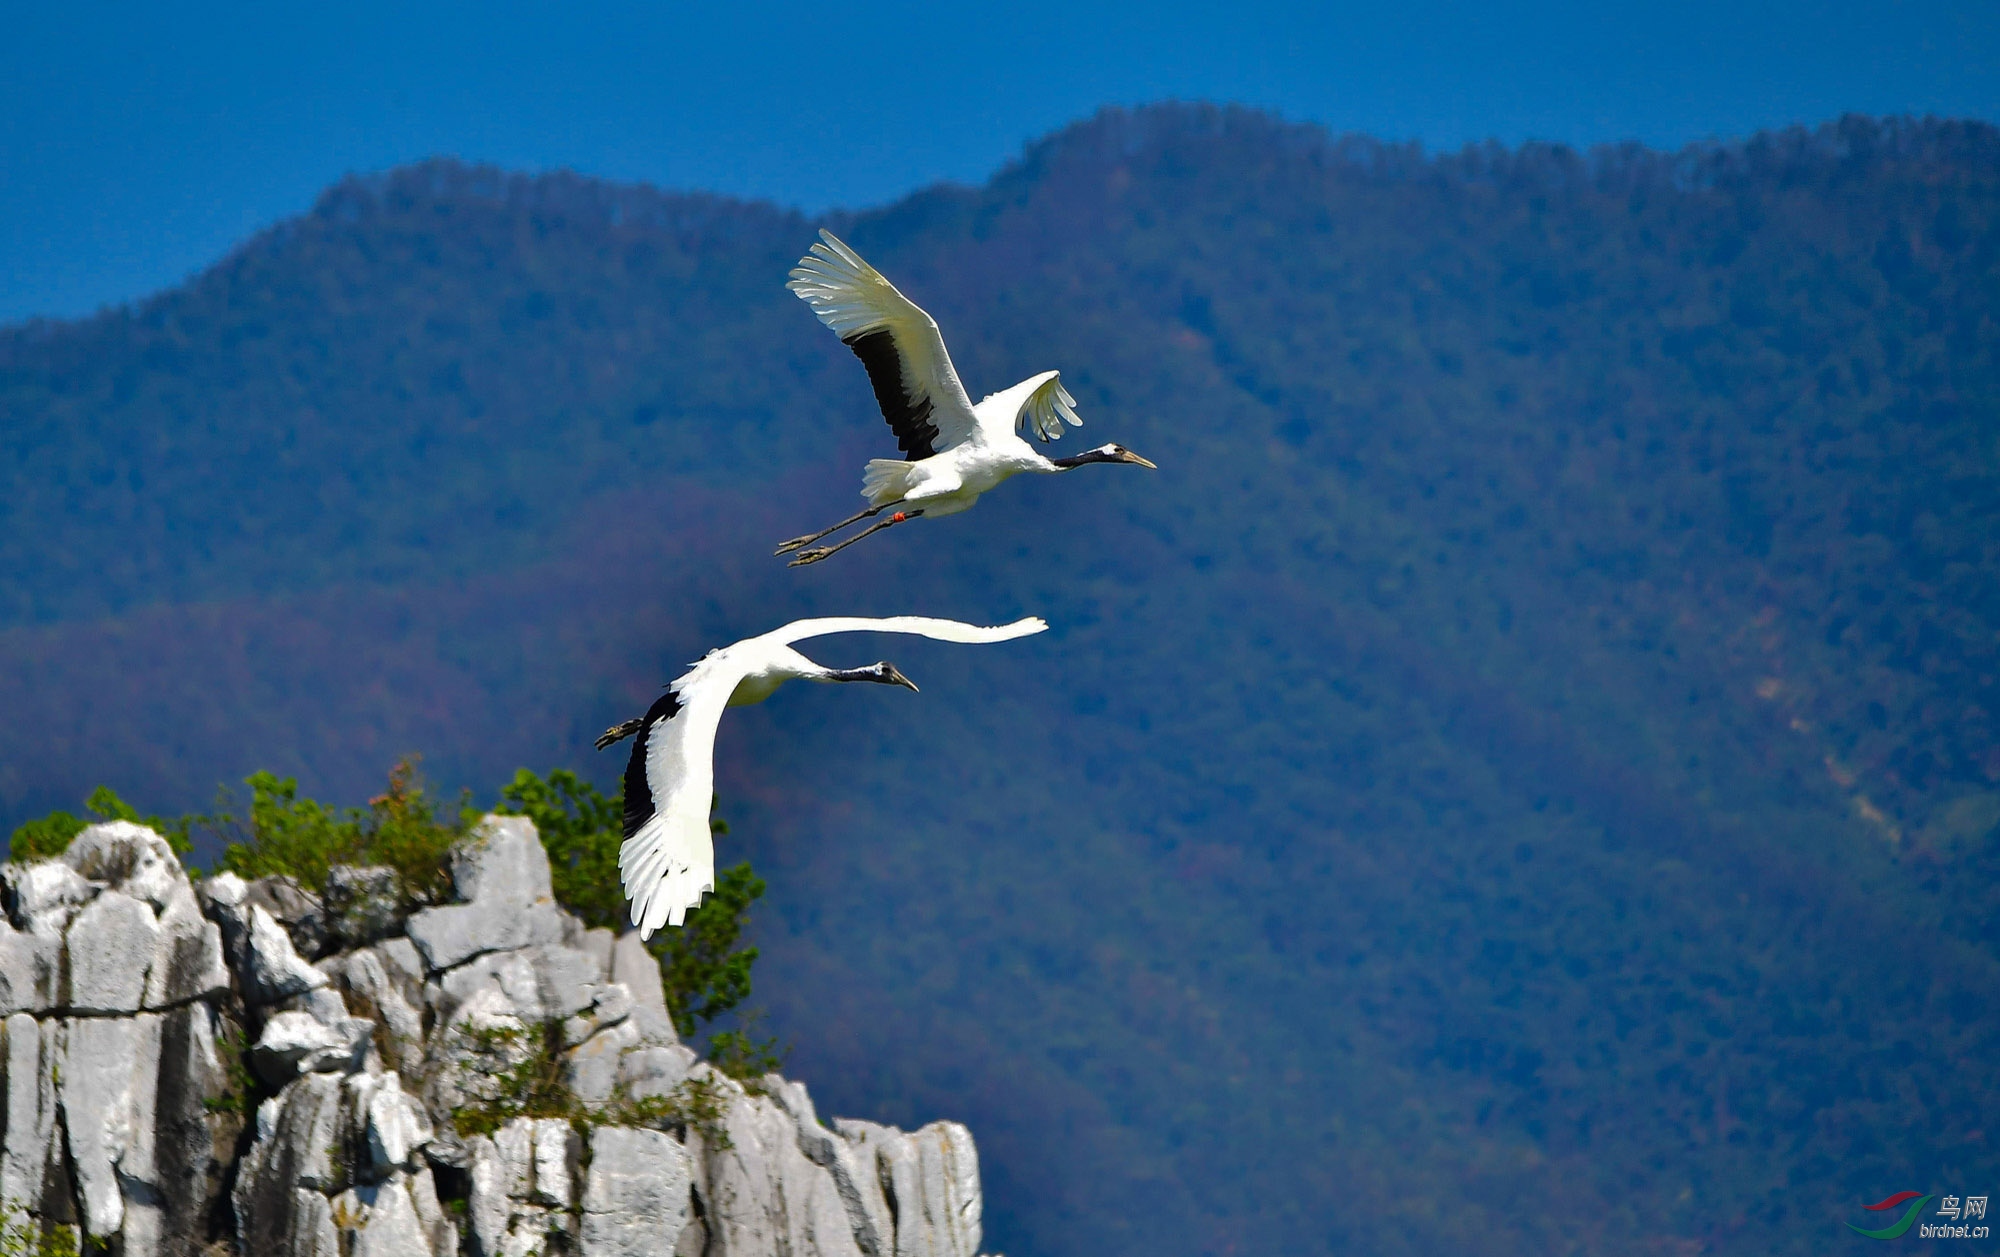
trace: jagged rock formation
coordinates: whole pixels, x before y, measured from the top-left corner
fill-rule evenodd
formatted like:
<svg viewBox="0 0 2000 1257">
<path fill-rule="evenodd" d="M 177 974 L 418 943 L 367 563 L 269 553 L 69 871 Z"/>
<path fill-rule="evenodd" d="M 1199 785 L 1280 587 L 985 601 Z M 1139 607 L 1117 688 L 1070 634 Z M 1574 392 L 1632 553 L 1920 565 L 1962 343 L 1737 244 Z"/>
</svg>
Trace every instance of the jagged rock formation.
<svg viewBox="0 0 2000 1257">
<path fill-rule="evenodd" d="M 591 1257 L 973 1257 L 981 1235 L 976 1151 L 964 1127 L 938 1122 L 911 1134 L 862 1122 L 821 1123 L 803 1085 L 772 1075 L 749 1088 L 716 1072 L 677 1040 L 653 960 L 633 937 L 585 929 L 552 901 L 548 863 L 530 821 L 493 815 L 452 856 L 456 902 L 404 914 L 387 869 L 335 869 L 322 900 L 284 879 L 217 876 L 195 887 L 158 834 L 124 821 L 87 828 L 61 859 L 0 869 L 0 1063 L 0 1198 L 19 1221 L 130 1257 L 444 1257 L 579 1253 Z M 564 1117 L 510 1113 L 508 1088 L 538 1068 L 569 1106 Z M 476 1133 L 460 1136 L 458 1117 L 477 1111 Z"/>
</svg>

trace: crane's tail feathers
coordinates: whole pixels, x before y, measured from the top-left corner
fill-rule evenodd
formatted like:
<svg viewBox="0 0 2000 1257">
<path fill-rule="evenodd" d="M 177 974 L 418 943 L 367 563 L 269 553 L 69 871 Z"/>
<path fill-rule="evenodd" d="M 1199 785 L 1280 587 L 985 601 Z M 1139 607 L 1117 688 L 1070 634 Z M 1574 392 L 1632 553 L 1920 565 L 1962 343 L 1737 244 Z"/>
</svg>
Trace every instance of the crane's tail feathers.
<svg viewBox="0 0 2000 1257">
<path fill-rule="evenodd" d="M 881 506 L 900 501 L 907 496 L 913 464 L 904 460 L 872 459 L 867 464 L 864 474 L 862 493 L 872 506 Z"/>
<path fill-rule="evenodd" d="M 682 926 L 686 913 L 699 905 L 703 896 L 714 889 L 713 842 L 702 817 L 699 825 L 674 824 L 667 815 L 658 815 L 625 840 L 620 852 L 621 882 L 631 902 L 631 918 L 643 941 L 664 925 Z"/>
</svg>

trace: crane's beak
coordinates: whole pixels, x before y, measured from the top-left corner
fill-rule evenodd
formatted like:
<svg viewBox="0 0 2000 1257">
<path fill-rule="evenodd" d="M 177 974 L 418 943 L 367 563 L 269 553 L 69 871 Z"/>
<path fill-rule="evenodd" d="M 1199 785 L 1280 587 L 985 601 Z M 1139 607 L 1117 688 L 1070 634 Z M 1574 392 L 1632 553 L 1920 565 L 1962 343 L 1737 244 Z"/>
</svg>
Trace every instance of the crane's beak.
<svg viewBox="0 0 2000 1257">
<path fill-rule="evenodd" d="M 1119 461 L 1157 470 L 1157 466 L 1151 461 L 1128 450 L 1124 450 L 1118 457 L 1117 461 Z"/>
<path fill-rule="evenodd" d="M 914 692 L 918 692 L 918 687 L 892 664 L 885 661 L 878 665 L 880 675 L 876 678 L 883 683 L 900 685 L 910 689 Z"/>
</svg>

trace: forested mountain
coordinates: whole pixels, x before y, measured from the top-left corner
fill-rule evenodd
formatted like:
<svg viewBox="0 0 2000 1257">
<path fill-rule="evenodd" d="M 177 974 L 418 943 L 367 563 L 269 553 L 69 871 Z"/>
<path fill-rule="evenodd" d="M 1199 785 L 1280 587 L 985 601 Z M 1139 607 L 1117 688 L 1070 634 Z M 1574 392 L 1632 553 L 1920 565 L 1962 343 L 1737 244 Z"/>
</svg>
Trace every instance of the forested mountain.
<svg viewBox="0 0 2000 1257">
<path fill-rule="evenodd" d="M 1986 1193 L 2000 1165 L 2000 740 L 2000 132 L 1977 123 L 1856 120 L 1675 153 L 1484 148 L 1441 157 L 1214 107 L 1108 113 L 1038 143 L 981 189 L 942 187 L 830 223 L 936 316 L 974 395 L 1059 366 L 1087 422 L 1070 443 L 1117 440 L 1160 463 L 1009 484 L 967 516 L 904 527 L 813 568 L 786 571 L 771 546 L 850 512 L 863 459 L 893 452 L 858 365 L 781 285 L 816 224 L 773 207 L 437 163 L 348 182 L 187 285 L 128 311 L 0 332 L 0 572 L 0 804 L 11 823 L 110 784 L 144 810 L 185 809 L 260 766 L 357 803 L 404 750 L 483 799 L 520 764 L 616 773 L 588 742 L 708 646 L 810 612 L 1049 618 L 1050 634 L 978 652 L 847 638 L 819 644 L 829 662 L 894 658 L 924 693 L 790 693 L 730 718 L 718 753 L 729 846 L 767 877 L 758 993 L 827 1111 L 966 1120 L 984 1152 L 991 1249 L 1013 1253 L 1822 1252 L 1863 1205 L 1902 1189 Z"/>
</svg>

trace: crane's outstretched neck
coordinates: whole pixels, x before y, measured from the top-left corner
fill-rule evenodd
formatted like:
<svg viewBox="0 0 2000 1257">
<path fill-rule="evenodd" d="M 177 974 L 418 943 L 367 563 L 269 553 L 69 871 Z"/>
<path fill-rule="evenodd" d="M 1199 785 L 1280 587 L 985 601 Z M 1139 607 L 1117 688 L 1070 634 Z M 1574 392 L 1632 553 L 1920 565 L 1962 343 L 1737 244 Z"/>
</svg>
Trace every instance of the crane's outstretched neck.
<svg viewBox="0 0 2000 1257">
<path fill-rule="evenodd" d="M 1157 469 L 1154 463 L 1116 444 L 1108 444 L 1074 456 L 1046 460 L 1050 467 L 1058 471 L 1066 471 L 1091 463 L 1124 463 Z"/>
<path fill-rule="evenodd" d="M 891 663 L 883 661 L 863 667 L 848 669 L 829 669 L 822 673 L 815 675 L 812 679 L 828 682 L 846 682 L 865 681 L 903 686 L 917 692 L 918 687 L 905 676 Z"/>
</svg>

